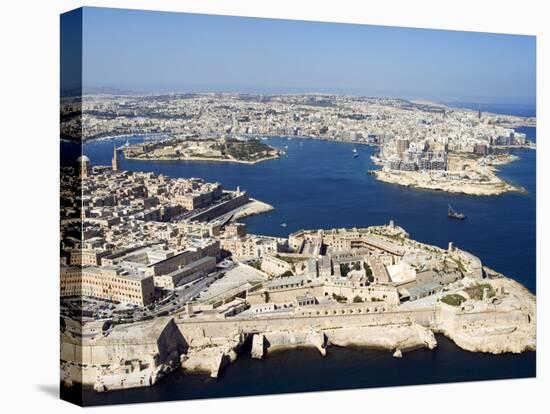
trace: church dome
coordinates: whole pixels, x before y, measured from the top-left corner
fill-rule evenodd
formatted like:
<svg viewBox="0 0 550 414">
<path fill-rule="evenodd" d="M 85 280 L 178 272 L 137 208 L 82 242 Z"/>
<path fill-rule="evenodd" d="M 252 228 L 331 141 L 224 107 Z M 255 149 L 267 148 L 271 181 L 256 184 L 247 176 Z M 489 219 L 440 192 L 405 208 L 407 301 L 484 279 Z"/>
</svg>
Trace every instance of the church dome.
<svg viewBox="0 0 550 414">
<path fill-rule="evenodd" d="M 90 160 L 86 155 L 81 155 L 83 156 L 78 157 L 77 162 L 78 163 L 88 162 L 89 164 Z"/>
</svg>

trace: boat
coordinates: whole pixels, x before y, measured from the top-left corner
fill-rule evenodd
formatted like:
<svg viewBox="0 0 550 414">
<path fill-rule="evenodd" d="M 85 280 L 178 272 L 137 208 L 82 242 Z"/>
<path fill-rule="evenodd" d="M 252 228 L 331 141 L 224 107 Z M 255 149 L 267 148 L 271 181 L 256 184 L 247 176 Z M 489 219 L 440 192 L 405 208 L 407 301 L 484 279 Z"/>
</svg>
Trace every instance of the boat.
<svg viewBox="0 0 550 414">
<path fill-rule="evenodd" d="M 285 223 L 281 223 L 281 227 L 287 227 L 287 224 Z"/>
<path fill-rule="evenodd" d="M 352 148 L 354 149 L 352 150 L 355 155 L 357 153 L 357 149 L 356 148 Z"/>
<path fill-rule="evenodd" d="M 384 165 L 384 163 L 382 159 L 373 155 L 372 154 L 370 158 L 375 165 L 379 165 L 380 166 Z"/>
<path fill-rule="evenodd" d="M 355 152 L 353 155 L 354 158 L 357 158 L 358 156 L 357 152 L 356 154 Z"/>
<path fill-rule="evenodd" d="M 461 220 L 463 220 L 467 217 L 462 213 L 460 213 L 454 210 L 451 205 L 448 205 L 448 217 L 451 218 Z"/>
</svg>

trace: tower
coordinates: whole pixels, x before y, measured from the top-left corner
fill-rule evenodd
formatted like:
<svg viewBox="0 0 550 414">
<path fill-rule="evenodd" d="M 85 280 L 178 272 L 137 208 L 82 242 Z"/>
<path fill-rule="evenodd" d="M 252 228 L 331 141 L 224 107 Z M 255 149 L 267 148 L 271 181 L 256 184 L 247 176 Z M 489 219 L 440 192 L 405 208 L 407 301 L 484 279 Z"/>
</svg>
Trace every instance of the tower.
<svg viewBox="0 0 550 414">
<path fill-rule="evenodd" d="M 448 253 L 452 253 L 454 250 L 454 245 L 452 241 L 451 240 L 448 244 L 448 250 L 447 248 Z"/>
<path fill-rule="evenodd" d="M 83 155 L 77 158 L 77 171 L 78 171 L 81 178 L 87 177 L 91 171 L 90 160 L 86 155 Z"/>
<path fill-rule="evenodd" d="M 112 162 L 112 170 L 114 171 L 118 171 L 119 168 L 118 163 L 118 153 L 116 147 L 117 146 L 114 146 Z"/>
</svg>

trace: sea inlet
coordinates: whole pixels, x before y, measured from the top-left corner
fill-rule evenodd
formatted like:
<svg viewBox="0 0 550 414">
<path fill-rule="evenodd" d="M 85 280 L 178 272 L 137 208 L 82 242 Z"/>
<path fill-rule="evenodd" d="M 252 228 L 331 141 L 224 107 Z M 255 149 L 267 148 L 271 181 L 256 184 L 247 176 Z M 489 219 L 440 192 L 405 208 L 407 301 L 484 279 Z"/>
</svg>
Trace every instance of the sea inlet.
<svg viewBox="0 0 550 414">
<path fill-rule="evenodd" d="M 449 242 L 480 257 L 484 264 L 518 281 L 536 294 L 536 150 L 512 150 L 520 159 L 499 169 L 499 177 L 526 189 L 526 193 L 511 193 L 490 197 L 470 196 L 405 188 L 378 181 L 366 171 L 376 168 L 370 158 L 377 148 L 362 145 L 300 138 L 273 137 L 266 140 L 267 144 L 286 150 L 286 156 L 254 165 L 192 161 L 141 161 L 120 159 L 120 169 L 134 171 L 148 171 L 175 177 L 197 177 L 219 182 L 227 189 L 241 188 L 249 192 L 250 196 L 274 205 L 275 211 L 245 219 L 249 233 L 283 236 L 300 229 L 348 227 L 364 227 L 386 223 L 391 219 L 408 231 L 413 239 L 443 247 Z M 489 355 L 463 351 L 446 338 L 438 337 L 439 347 L 434 351 L 421 350 L 406 354 L 403 359 L 394 359 L 388 351 L 330 347 L 324 359 L 316 351 L 298 350 L 275 353 L 261 361 L 251 360 L 245 353 L 217 379 L 176 371 L 151 388 L 97 393 L 90 389 L 62 388 L 62 393 L 82 393 L 85 405 L 94 405 L 296 392 L 514 378 L 534 377 L 536 373 L 536 352 L 529 352 L 518 355 Z M 114 145 L 121 146 L 128 140 L 132 143 L 142 141 L 144 136 L 133 136 L 85 143 L 83 151 L 95 165 L 109 165 Z M 447 216 L 448 203 L 468 216 L 464 221 L 450 220 Z M 536 128 L 522 128 L 530 140 L 535 140 Z M 354 147 L 360 156 L 353 157 Z M 64 150 L 70 153 L 69 143 Z M 80 153 L 75 149 L 75 159 Z"/>
</svg>

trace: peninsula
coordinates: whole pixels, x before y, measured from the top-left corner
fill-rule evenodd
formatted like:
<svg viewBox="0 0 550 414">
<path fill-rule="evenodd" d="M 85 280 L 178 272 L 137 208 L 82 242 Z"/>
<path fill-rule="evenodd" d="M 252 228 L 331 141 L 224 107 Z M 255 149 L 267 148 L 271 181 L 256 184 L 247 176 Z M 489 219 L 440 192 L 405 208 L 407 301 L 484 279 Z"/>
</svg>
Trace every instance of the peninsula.
<svg viewBox="0 0 550 414">
<path fill-rule="evenodd" d="M 508 192 L 523 192 L 522 188 L 511 185 L 497 176 L 495 166 L 502 165 L 515 161 L 517 157 L 513 155 L 501 155 L 492 157 L 488 156 L 483 157 L 463 154 L 448 155 L 448 168 L 444 170 L 406 170 L 394 169 L 388 166 L 372 172 L 378 180 L 403 186 L 422 189 L 481 196 L 499 195 Z"/>
<path fill-rule="evenodd" d="M 116 151 L 111 166 L 92 166 L 87 156 L 81 156 L 74 167 L 63 169 L 61 215 L 61 372 L 64 385 L 79 383 L 101 392 L 127 388 L 151 386 L 173 371 L 200 372 L 216 377 L 250 345 L 252 357 L 260 359 L 273 350 L 305 346 L 316 348 L 323 356 L 330 352 L 330 346 L 365 346 L 385 349 L 398 359 L 416 348 L 434 349 L 437 345 L 436 333 L 446 335 L 461 348 L 472 352 L 517 353 L 536 350 L 536 297 L 520 284 L 483 265 L 481 259 L 449 243 L 445 248 L 419 243 L 395 223 L 364 228 L 300 230 L 284 237 L 250 234 L 237 217 L 271 208 L 239 190 L 226 190 L 219 184 L 197 179 L 176 179 L 151 173 L 120 171 Z"/>
</svg>

